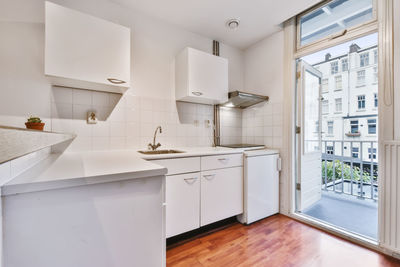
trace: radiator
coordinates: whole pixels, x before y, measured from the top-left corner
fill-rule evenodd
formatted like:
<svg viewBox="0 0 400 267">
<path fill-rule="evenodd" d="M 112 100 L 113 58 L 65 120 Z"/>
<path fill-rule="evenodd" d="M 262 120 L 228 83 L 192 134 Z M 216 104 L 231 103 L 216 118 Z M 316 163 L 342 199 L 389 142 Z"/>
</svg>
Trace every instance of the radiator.
<svg viewBox="0 0 400 267">
<path fill-rule="evenodd" d="M 400 253 L 400 181 L 399 177 L 400 171 L 400 141 L 384 141 L 380 158 L 382 163 L 379 172 L 379 179 L 381 179 L 379 189 L 379 207 L 380 243 L 382 247 L 396 253 Z"/>
</svg>

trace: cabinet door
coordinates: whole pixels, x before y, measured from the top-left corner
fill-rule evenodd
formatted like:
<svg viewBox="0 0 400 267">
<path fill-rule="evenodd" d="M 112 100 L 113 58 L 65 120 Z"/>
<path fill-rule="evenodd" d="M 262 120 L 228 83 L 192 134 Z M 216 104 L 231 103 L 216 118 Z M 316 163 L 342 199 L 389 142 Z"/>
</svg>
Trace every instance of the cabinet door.
<svg viewBox="0 0 400 267">
<path fill-rule="evenodd" d="M 229 217 L 243 213 L 243 167 L 233 167 L 235 168 L 230 168 L 201 172 L 201 226 L 209 224 Z"/>
<path fill-rule="evenodd" d="M 73 10 L 61 6 L 50 2 L 46 2 L 45 41 L 45 74 L 54 77 L 60 78 L 60 85 L 68 85 L 69 80 L 73 86 L 80 87 L 79 82 L 89 89 L 99 89 L 98 87 L 90 88 L 90 83 L 108 85 L 119 87 L 129 87 L 130 81 L 130 29 L 126 27 Z"/>
<path fill-rule="evenodd" d="M 189 95 L 194 96 L 198 95 L 201 98 L 215 100 L 215 103 L 222 103 L 227 101 L 228 95 L 228 60 L 224 58 L 215 56 L 204 52 L 192 49 L 189 49 Z"/>
<path fill-rule="evenodd" d="M 174 236 L 200 227 L 200 172 L 195 173 L 167 176 L 166 179 L 166 237 Z"/>
</svg>

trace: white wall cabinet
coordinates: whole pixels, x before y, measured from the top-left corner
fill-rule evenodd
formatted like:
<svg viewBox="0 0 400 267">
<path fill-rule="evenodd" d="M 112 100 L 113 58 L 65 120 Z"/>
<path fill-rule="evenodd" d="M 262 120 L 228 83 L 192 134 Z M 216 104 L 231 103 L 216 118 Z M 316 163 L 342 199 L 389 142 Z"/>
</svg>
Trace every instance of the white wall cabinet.
<svg viewBox="0 0 400 267">
<path fill-rule="evenodd" d="M 183 50 L 176 58 L 175 64 L 176 68 L 175 72 L 176 100 L 190 102 L 208 104 L 216 104 L 223 103 L 228 101 L 228 59 L 220 57 L 188 47 Z"/>
<path fill-rule="evenodd" d="M 130 85 L 130 29 L 126 27 L 49 2 L 45 2 L 45 73 L 50 79 L 53 85 L 66 86 L 71 87 L 123 93 Z"/>
<path fill-rule="evenodd" d="M 166 212 L 166 238 L 171 237 L 200 227 L 200 211 L 199 213 L 200 205 L 200 173 L 193 173 L 168 176 L 166 180 L 166 201 L 167 205 Z"/>
<path fill-rule="evenodd" d="M 243 167 L 235 167 L 233 168 L 228 168 L 201 172 L 201 225 L 202 226 L 233 216 L 243 213 Z"/>
</svg>

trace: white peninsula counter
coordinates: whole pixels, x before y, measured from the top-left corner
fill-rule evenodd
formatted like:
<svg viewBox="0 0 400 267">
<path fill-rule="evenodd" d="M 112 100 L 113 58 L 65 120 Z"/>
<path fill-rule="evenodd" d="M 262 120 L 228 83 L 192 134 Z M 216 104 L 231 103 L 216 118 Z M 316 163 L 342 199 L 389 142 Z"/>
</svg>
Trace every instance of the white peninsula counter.
<svg viewBox="0 0 400 267">
<path fill-rule="evenodd" d="M 93 152 L 54 154 L 19 176 L 2 187 L 3 211 L 3 253 L 4 266 L 23 267 L 121 267 L 144 266 L 165 266 L 165 214 L 164 197 L 165 176 L 167 169 L 138 157 L 135 151 L 106 151 L 104 152 Z"/>
</svg>

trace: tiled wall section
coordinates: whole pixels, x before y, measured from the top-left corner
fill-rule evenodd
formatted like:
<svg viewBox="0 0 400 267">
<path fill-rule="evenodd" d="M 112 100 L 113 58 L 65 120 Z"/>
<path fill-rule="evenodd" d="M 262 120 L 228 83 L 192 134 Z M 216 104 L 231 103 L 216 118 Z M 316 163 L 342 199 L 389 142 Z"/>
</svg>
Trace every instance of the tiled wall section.
<svg viewBox="0 0 400 267">
<path fill-rule="evenodd" d="M 221 144 L 237 144 L 242 143 L 242 109 L 235 108 L 221 107 L 220 110 L 220 126 Z"/>
<path fill-rule="evenodd" d="M 276 148 L 278 149 L 283 147 L 282 139 L 283 127 L 283 114 L 282 103 L 277 103 L 268 102 L 264 103 L 261 103 L 252 107 L 247 108 L 243 110 L 242 121 L 242 142 L 252 144 L 263 144 L 270 148 Z"/>
<path fill-rule="evenodd" d="M 54 87 L 53 91 L 51 113 L 51 130 L 57 132 L 71 132 L 76 133 L 77 137 L 68 149 L 73 151 L 92 150 L 125 149 L 131 149 L 146 148 L 148 143 L 152 141 L 155 129 L 159 124 L 163 130 L 156 140 L 161 143 L 163 147 L 202 146 L 212 146 L 213 129 L 212 131 L 213 110 L 212 106 L 179 102 L 171 99 L 166 99 L 134 96 L 129 90 L 123 95 L 111 93 L 66 88 Z M 87 111 L 96 111 L 99 119 L 98 124 L 86 124 Z"/>
</svg>

